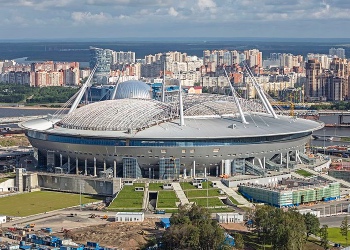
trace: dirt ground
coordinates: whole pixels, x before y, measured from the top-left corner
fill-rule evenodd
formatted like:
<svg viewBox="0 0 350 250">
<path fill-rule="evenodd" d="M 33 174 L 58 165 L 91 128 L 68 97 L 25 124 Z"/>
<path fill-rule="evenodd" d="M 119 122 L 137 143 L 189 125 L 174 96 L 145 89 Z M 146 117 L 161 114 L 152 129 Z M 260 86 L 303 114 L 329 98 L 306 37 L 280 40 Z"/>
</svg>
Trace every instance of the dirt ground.
<svg viewBox="0 0 350 250">
<path fill-rule="evenodd" d="M 147 243 L 147 240 L 153 237 L 160 236 L 163 232 L 163 228 L 155 229 L 158 225 L 159 219 L 152 219 L 146 218 L 144 222 L 140 223 L 136 223 L 132 222 L 128 223 L 115 222 L 111 222 L 107 224 L 91 226 L 77 229 L 73 229 L 66 233 L 67 237 L 72 239 L 74 242 L 84 244 L 88 241 L 94 242 L 98 242 L 101 246 L 110 247 L 127 250 L 134 250 L 139 249 Z M 63 237 L 63 234 L 61 235 L 57 235 Z"/>
<path fill-rule="evenodd" d="M 221 226 L 226 230 L 231 230 L 245 232 L 249 232 L 249 231 L 245 225 L 243 224 L 245 223 L 220 223 Z"/>
</svg>

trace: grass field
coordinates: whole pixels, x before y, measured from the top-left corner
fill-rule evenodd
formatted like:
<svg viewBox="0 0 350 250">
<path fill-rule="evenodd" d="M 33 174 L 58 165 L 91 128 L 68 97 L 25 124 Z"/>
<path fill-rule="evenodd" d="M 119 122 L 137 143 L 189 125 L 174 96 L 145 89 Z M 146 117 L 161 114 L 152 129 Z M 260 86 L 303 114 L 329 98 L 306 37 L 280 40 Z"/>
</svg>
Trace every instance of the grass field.
<svg viewBox="0 0 350 250">
<path fill-rule="evenodd" d="M 305 170 L 301 169 L 295 171 L 296 173 L 305 177 L 310 177 L 314 175 L 309 172 Z"/>
<path fill-rule="evenodd" d="M 214 188 L 216 189 L 212 189 L 204 190 L 205 189 L 188 190 L 184 191 L 187 198 L 204 197 L 213 197 L 218 196 L 220 195 L 219 190 L 220 189 Z"/>
<path fill-rule="evenodd" d="M 340 228 L 338 227 L 336 228 L 328 228 L 328 234 L 329 240 L 335 243 L 339 243 L 344 246 L 346 245 L 346 241 L 344 236 L 342 236 L 340 232 Z M 348 232 L 348 245 L 350 245 L 350 232 Z"/>
<path fill-rule="evenodd" d="M 175 192 L 176 191 L 160 191 L 158 192 L 157 205 L 157 209 L 161 208 L 177 208 L 176 203 L 177 202 L 179 202 L 179 200 L 176 195 Z"/>
<path fill-rule="evenodd" d="M 197 205 L 207 207 L 224 206 L 224 205 L 219 198 L 215 197 L 211 197 L 209 198 L 197 198 L 189 199 L 190 202 L 196 202 Z"/>
<path fill-rule="evenodd" d="M 144 183 L 136 183 L 132 186 L 124 186 L 122 190 L 119 193 L 116 199 L 109 205 L 108 209 L 112 210 L 125 209 L 129 208 L 132 209 L 142 209 L 142 205 L 144 192 L 140 191 L 134 191 L 135 187 L 144 187 Z"/>
<path fill-rule="evenodd" d="M 27 193 L 6 197 L 0 199 L 0 214 L 4 215 L 13 216 L 26 216 L 45 212 L 68 207 L 75 206 L 80 204 L 80 194 L 75 194 L 65 193 L 45 191 L 39 191 L 37 192 Z M 90 196 L 85 196 L 85 194 L 82 198 L 82 204 L 99 201 L 101 199 Z"/>
<path fill-rule="evenodd" d="M 180 185 L 181 186 L 183 190 L 189 190 L 193 189 L 197 190 L 197 187 L 193 186 L 191 183 L 187 182 L 181 182 Z M 207 182 L 202 182 L 202 185 L 203 189 L 208 189 L 206 188 L 213 189 L 217 189 L 213 187 L 212 186 L 212 182 L 210 181 L 205 181 Z"/>
<path fill-rule="evenodd" d="M 149 183 L 149 191 L 158 191 L 163 190 L 163 183 Z"/>
</svg>

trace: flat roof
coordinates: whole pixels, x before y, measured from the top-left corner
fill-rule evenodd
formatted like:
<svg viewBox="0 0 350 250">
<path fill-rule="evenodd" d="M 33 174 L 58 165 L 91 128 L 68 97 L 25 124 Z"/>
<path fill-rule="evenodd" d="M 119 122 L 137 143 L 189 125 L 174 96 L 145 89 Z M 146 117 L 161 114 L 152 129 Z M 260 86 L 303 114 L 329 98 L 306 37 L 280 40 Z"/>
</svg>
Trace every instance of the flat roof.
<svg viewBox="0 0 350 250">
<path fill-rule="evenodd" d="M 144 213 L 142 212 L 117 212 L 116 215 L 144 215 Z"/>
</svg>

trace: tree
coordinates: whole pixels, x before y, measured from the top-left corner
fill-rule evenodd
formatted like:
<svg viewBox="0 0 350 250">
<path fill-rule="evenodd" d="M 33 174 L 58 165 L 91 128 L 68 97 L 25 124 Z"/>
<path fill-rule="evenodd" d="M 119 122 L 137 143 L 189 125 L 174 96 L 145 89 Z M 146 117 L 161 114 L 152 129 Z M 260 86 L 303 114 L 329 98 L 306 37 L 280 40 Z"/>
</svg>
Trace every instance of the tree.
<svg viewBox="0 0 350 250">
<path fill-rule="evenodd" d="M 327 225 L 323 225 L 321 229 L 320 230 L 321 246 L 326 250 L 328 249 L 328 227 Z"/>
<path fill-rule="evenodd" d="M 242 235 L 239 233 L 234 233 L 233 237 L 234 235 L 235 245 L 235 249 L 239 250 L 244 249 L 244 241 Z"/>
<path fill-rule="evenodd" d="M 300 213 L 293 209 L 290 209 L 284 212 L 282 209 L 269 206 L 260 206 L 256 208 L 253 219 L 253 225 L 258 234 L 260 240 L 264 245 L 269 242 L 272 246 L 272 249 L 303 249 L 305 242 L 306 227 L 303 216 Z"/>
<path fill-rule="evenodd" d="M 215 220 L 212 220 L 208 209 L 195 205 L 180 205 L 178 214 L 173 214 L 170 219 L 171 227 L 166 230 L 162 237 L 162 241 L 165 249 L 202 249 L 204 250 L 217 249 L 222 246 L 225 238 L 224 231 Z"/>
<path fill-rule="evenodd" d="M 317 234 L 319 231 L 320 223 L 318 217 L 310 213 L 308 213 L 303 215 L 305 223 L 306 229 L 307 239 L 312 234 Z"/>
<path fill-rule="evenodd" d="M 341 235 L 345 237 L 346 243 L 347 246 L 348 242 L 348 234 L 350 226 L 348 219 L 348 215 L 347 217 L 346 215 L 342 222 L 340 227 L 340 231 Z"/>
</svg>

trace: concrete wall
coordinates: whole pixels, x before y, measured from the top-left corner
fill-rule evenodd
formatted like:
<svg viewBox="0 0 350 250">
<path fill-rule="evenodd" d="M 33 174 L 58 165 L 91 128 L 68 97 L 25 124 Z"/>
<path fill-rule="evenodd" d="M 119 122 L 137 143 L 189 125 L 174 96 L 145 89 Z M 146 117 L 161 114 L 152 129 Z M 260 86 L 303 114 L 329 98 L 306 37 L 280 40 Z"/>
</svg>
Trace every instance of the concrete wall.
<svg viewBox="0 0 350 250">
<path fill-rule="evenodd" d="M 10 189 L 9 188 L 12 190 L 14 189 L 15 185 L 15 179 L 10 179 L 4 182 L 0 183 L 0 192 L 6 192 Z"/>
<path fill-rule="evenodd" d="M 77 193 L 92 194 L 110 196 L 112 196 L 115 192 L 120 190 L 118 187 L 118 179 L 114 181 L 117 187 L 114 187 L 112 179 L 105 179 L 89 177 L 80 176 L 72 175 L 62 175 L 46 174 L 38 173 L 38 183 L 41 188 L 62 191 Z"/>
<path fill-rule="evenodd" d="M 283 175 L 268 176 L 270 177 L 253 178 L 256 176 L 252 176 L 252 178 L 239 180 L 232 180 L 226 179 L 221 181 L 228 187 L 237 187 L 237 185 L 244 183 L 251 183 L 264 185 L 273 184 L 277 184 L 278 182 L 279 181 L 286 178 L 291 178 L 291 174 L 281 174 Z"/>
</svg>

